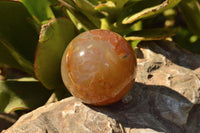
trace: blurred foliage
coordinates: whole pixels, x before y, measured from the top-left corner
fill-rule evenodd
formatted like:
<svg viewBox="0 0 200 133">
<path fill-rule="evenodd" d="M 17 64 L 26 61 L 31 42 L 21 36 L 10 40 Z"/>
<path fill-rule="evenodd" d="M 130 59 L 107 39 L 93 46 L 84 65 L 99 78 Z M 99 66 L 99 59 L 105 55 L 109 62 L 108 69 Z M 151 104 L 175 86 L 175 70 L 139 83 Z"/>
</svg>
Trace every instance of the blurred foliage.
<svg viewBox="0 0 200 133">
<path fill-rule="evenodd" d="M 45 104 L 53 94 L 57 100 L 70 96 L 62 81 L 60 71 L 60 64 L 63 52 L 70 41 L 78 34 L 87 30 L 96 29 L 104 29 L 111 30 L 120 34 L 128 41 L 129 41 L 133 48 L 141 41 L 147 41 L 167 39 L 174 41 L 184 48 L 194 53 L 200 54 L 200 0 L 125 0 L 41 0 L 21 0 L 17 1 L 11 0 L 0 0 L 0 14 L 1 18 L 0 23 L 0 67 L 13 68 L 26 72 L 30 78 L 21 79 L 17 78 L 12 79 L 8 76 L 6 80 L 0 82 L 0 112 L 6 112 L 6 113 L 20 109 L 33 109 Z"/>
<path fill-rule="evenodd" d="M 1 88 L 0 95 L 0 112 L 9 112 L 21 109 L 29 109 L 29 108 L 33 109 L 43 105 L 50 96 L 51 92 L 45 89 L 45 88 L 42 84 L 37 81 L 29 79 L 27 81 L 23 79 L 21 80 L 4 81 L 0 81 L 0 90 Z"/>
</svg>

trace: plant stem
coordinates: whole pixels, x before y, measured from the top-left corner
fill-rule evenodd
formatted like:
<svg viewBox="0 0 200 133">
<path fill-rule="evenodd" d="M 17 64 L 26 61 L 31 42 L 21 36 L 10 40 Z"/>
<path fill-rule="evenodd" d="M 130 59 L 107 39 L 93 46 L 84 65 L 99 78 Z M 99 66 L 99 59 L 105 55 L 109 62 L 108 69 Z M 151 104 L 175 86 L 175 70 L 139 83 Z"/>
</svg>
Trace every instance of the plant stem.
<svg viewBox="0 0 200 133">
<path fill-rule="evenodd" d="M 108 20 L 106 19 L 108 18 L 104 18 L 100 20 L 101 22 L 101 27 L 100 28 L 102 29 L 111 30 L 110 24 Z"/>
</svg>

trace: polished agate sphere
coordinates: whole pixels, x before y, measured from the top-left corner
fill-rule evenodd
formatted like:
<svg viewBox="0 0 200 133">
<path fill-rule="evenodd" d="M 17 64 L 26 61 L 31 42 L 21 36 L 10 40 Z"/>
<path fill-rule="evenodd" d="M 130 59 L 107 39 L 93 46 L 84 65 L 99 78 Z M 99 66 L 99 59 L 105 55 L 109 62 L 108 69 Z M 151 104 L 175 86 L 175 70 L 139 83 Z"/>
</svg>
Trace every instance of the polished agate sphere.
<svg viewBox="0 0 200 133">
<path fill-rule="evenodd" d="M 105 105 L 113 103 L 120 100 L 132 87 L 135 80 L 136 72 L 136 59 L 133 51 L 129 43 L 122 37 L 116 33 L 106 30 L 96 29 L 79 34 L 76 38 L 73 39 L 67 47 L 62 58 L 61 69 L 62 78 L 65 85 L 72 95 L 80 99 L 85 103 L 95 105 Z"/>
</svg>

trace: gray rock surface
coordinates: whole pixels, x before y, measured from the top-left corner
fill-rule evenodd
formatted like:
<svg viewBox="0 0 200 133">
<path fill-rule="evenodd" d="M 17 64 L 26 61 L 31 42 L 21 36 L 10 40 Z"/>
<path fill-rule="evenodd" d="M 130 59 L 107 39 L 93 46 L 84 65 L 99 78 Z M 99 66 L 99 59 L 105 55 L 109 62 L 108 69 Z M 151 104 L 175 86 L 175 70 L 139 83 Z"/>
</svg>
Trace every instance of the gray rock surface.
<svg viewBox="0 0 200 133">
<path fill-rule="evenodd" d="M 69 133 L 145 133 L 200 133 L 200 55 L 195 55 L 185 51 L 172 42 L 164 41 L 159 41 L 155 42 L 147 42 L 140 44 L 136 50 L 138 64 L 138 68 L 136 81 L 133 87 L 127 95 L 120 101 L 112 105 L 101 107 L 97 107 L 83 104 L 81 101 L 73 97 L 68 98 L 58 102 L 41 107 L 23 116 L 11 127 L 7 130 L 3 131 L 3 133 Z"/>
</svg>

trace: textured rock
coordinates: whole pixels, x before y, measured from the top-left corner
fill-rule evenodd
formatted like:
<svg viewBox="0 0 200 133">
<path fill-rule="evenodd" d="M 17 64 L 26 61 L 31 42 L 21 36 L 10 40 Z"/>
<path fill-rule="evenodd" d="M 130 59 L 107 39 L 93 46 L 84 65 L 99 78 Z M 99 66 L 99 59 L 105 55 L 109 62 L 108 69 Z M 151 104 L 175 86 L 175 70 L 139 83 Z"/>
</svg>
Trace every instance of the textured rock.
<svg viewBox="0 0 200 133">
<path fill-rule="evenodd" d="M 163 132 L 158 132 L 154 130 L 150 129 L 136 129 L 138 128 L 134 129 L 128 130 L 125 132 L 132 133 L 165 133 Z"/>
<path fill-rule="evenodd" d="M 155 92 L 159 90 L 153 91 L 155 98 L 155 107 L 162 117 L 170 121 L 175 123 L 180 126 L 182 126 L 186 124 L 189 112 L 192 108 L 194 104 L 200 104 L 200 82 L 199 78 L 200 74 L 200 55 L 194 55 L 183 50 L 177 46 L 173 43 L 170 43 L 163 41 L 158 44 L 154 43 L 143 44 L 136 50 L 140 58 L 138 58 L 138 72 L 136 80 L 141 83 L 147 85 L 160 86 L 164 86 L 169 89 L 160 89 L 160 92 Z M 146 89 L 149 91 L 151 89 Z"/>
<path fill-rule="evenodd" d="M 96 112 L 96 111 L 81 103 L 80 100 L 79 100 L 72 97 L 70 98 L 69 98 L 53 104 L 39 108 L 32 112 L 21 117 L 15 125 L 5 132 L 12 133 L 47 133 L 45 132 L 52 133 L 80 133 L 105 132 L 120 132 L 120 128 L 119 123 L 115 122 L 117 121 L 110 117 L 109 117 L 105 114 Z"/>
<path fill-rule="evenodd" d="M 190 112 L 190 116 L 187 123 L 186 133 L 200 133 L 200 106 L 196 105 L 198 106 L 194 106 L 193 110 Z"/>
<path fill-rule="evenodd" d="M 138 67 L 136 82 L 130 92 L 119 102 L 108 106 L 97 107 L 83 104 L 77 99 L 72 97 L 37 109 L 30 113 L 23 116 L 11 127 L 2 133 L 33 133 L 47 133 L 64 133 L 68 132 L 79 133 L 108 133 L 112 132 L 117 133 L 181 133 L 185 132 L 188 133 L 200 133 L 200 55 L 195 55 L 183 50 L 173 43 L 165 41 L 161 41 L 157 42 L 147 42 L 139 45 L 136 51 L 137 55 Z"/>
</svg>

